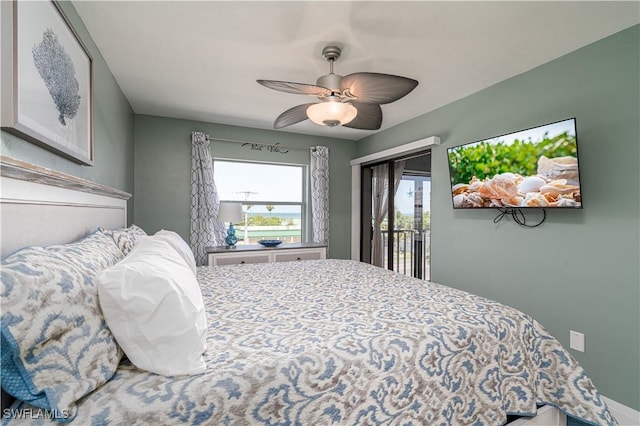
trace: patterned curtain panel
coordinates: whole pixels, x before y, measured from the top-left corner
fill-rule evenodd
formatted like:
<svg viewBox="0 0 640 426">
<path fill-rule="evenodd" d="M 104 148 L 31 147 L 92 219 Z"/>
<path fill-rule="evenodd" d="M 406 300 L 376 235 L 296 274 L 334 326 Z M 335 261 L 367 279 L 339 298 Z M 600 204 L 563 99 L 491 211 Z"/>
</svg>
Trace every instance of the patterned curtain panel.
<svg viewBox="0 0 640 426">
<path fill-rule="evenodd" d="M 381 226 L 387 215 L 388 196 L 389 192 L 388 164 L 385 163 L 372 168 L 372 189 L 373 197 L 372 204 L 373 228 L 372 245 L 371 264 L 384 268 L 384 248 L 382 231 Z"/>
<path fill-rule="evenodd" d="M 390 195 L 389 186 L 389 175 L 388 162 L 372 168 L 372 192 L 374 197 L 372 201 L 373 215 L 373 226 L 372 247 L 371 264 L 381 267 L 386 268 L 387 266 L 385 261 L 386 253 L 382 230 L 382 225 L 388 214 L 389 196 L 395 196 L 401 180 L 405 165 L 405 161 L 394 161 L 394 172 L 393 193 Z"/>
<path fill-rule="evenodd" d="M 225 234 L 224 225 L 218 218 L 220 202 L 214 180 L 213 163 L 208 141 L 205 134 L 201 132 L 192 132 L 192 159 L 191 180 L 192 184 L 191 197 L 191 210 L 190 243 L 198 266 L 205 265 L 207 257 L 205 247 L 223 244 Z"/>
<path fill-rule="evenodd" d="M 311 156 L 310 166 L 311 186 L 312 237 L 312 241 L 329 245 L 329 151 L 327 147 L 321 146 L 316 147 L 312 147 L 310 152 Z"/>
</svg>

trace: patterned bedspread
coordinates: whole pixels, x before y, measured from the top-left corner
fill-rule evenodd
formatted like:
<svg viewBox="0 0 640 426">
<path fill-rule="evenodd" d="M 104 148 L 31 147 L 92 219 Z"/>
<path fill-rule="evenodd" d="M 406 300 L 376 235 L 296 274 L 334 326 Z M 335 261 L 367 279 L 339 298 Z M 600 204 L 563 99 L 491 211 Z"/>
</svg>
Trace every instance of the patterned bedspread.
<svg viewBox="0 0 640 426">
<path fill-rule="evenodd" d="M 75 424 L 298 425 L 504 425 L 508 414 L 534 415 L 537 404 L 550 404 L 575 417 L 594 424 L 616 424 L 604 402 L 581 367 L 535 320 L 519 311 L 481 297 L 433 283 L 418 280 L 358 262 L 342 260 L 329 260 L 199 268 L 199 277 L 208 311 L 209 329 L 206 373 L 197 377 L 169 378 L 139 371 L 125 361 L 110 381 L 80 402 Z"/>
</svg>

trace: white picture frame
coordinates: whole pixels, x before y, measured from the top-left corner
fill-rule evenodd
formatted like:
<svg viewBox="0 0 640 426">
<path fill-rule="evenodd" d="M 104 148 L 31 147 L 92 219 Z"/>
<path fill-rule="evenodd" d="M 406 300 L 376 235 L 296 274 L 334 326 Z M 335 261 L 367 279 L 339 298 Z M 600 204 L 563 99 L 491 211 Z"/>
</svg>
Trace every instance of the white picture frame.
<svg viewBox="0 0 640 426">
<path fill-rule="evenodd" d="M 93 124 L 92 57 L 58 3 L 54 1 L 2 1 L 0 5 L 2 26 L 2 129 L 19 136 L 50 151 L 83 165 L 93 165 Z"/>
</svg>

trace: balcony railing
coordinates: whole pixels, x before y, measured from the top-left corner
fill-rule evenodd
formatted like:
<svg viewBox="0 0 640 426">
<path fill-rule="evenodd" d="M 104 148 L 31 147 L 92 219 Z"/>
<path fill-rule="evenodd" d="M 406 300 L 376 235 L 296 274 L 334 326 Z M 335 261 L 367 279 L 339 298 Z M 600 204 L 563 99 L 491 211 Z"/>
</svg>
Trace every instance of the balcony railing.
<svg viewBox="0 0 640 426">
<path fill-rule="evenodd" d="M 245 229 L 243 225 L 236 225 L 236 235 L 239 240 L 238 244 L 242 245 L 249 244 L 257 244 L 258 241 L 264 239 L 277 239 L 289 243 L 296 243 L 301 242 L 302 232 L 301 227 L 298 223 L 297 225 L 275 226 L 256 226 L 252 225 L 247 227 L 247 231 L 245 234 Z"/>
<path fill-rule="evenodd" d="M 393 270 L 401 273 L 407 275 L 415 276 L 426 280 L 430 280 L 430 230 L 393 230 Z M 384 251 L 384 265 L 388 265 L 388 257 L 389 235 L 388 230 L 382 230 L 382 234 Z"/>
</svg>

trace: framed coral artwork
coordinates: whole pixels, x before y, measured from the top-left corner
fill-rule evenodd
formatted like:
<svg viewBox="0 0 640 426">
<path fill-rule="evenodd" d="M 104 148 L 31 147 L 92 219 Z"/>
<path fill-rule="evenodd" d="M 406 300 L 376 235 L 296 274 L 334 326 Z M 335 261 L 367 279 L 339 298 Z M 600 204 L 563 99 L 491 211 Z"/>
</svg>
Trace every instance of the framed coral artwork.
<svg viewBox="0 0 640 426">
<path fill-rule="evenodd" d="M 83 165 L 93 165 L 92 58 L 58 3 L 51 1 L 1 1 L 2 13 L 2 129 Z"/>
</svg>

